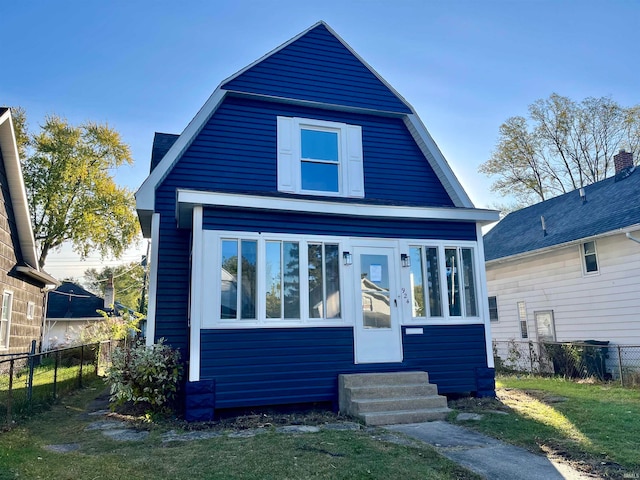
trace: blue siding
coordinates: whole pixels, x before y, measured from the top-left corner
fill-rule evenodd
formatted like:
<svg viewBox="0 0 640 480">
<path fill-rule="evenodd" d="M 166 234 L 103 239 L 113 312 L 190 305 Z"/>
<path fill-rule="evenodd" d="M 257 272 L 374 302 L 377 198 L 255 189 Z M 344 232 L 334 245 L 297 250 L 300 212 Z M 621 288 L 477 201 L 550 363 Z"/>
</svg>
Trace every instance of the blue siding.
<svg viewBox="0 0 640 480">
<path fill-rule="evenodd" d="M 169 215 L 165 208 L 161 216 L 158 261 L 155 341 L 163 337 L 173 346 L 181 349 L 183 360 L 188 359 L 188 323 L 189 287 L 190 279 L 189 275 L 190 231 L 176 229 L 173 209 Z M 171 194 L 164 191 L 164 195 L 158 195 L 156 200 L 162 200 L 168 196 L 175 199 L 175 193 Z"/>
<path fill-rule="evenodd" d="M 323 25 L 319 25 L 297 40 L 254 66 L 239 76 L 223 85 L 224 89 L 279 97 L 299 99 L 324 103 L 404 113 L 412 111 L 335 37 Z"/>
<path fill-rule="evenodd" d="M 250 231 L 281 233 L 287 233 L 387 238 L 406 238 L 448 240 L 476 240 L 476 229 L 474 223 L 419 220 L 408 220 L 303 214 L 288 212 L 271 212 L 250 210 L 214 208 L 205 208 L 204 212 L 203 229 L 210 230 Z"/>
<path fill-rule="evenodd" d="M 364 202 L 391 202 L 395 204 L 423 206 L 454 206 L 452 201 L 401 119 L 343 112 L 339 112 L 232 97 L 227 97 L 173 169 L 164 184 L 180 187 L 212 191 L 249 192 L 261 194 L 277 194 L 277 182 L 276 119 L 277 115 L 294 116 L 353 124 L 362 126 L 363 142 L 365 196 Z M 334 199 L 338 201 L 351 201 L 347 199 Z"/>
<path fill-rule="evenodd" d="M 338 402 L 337 376 L 342 373 L 353 373 L 382 371 L 425 370 L 429 372 L 431 381 L 439 386 L 439 393 L 472 392 L 477 390 L 476 369 L 487 367 L 486 361 L 483 325 L 424 326 L 424 335 L 403 335 L 404 359 L 402 363 L 354 365 L 353 327 L 327 328 L 207 330 L 201 332 L 201 379 L 215 380 L 215 408 L 227 408 L 313 402 Z"/>
</svg>

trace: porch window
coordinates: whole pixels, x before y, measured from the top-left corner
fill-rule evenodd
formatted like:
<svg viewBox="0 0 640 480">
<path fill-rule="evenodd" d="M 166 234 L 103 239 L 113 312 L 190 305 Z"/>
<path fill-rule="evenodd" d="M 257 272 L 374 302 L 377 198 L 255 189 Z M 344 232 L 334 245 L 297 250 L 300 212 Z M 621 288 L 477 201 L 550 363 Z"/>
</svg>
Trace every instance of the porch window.
<svg viewBox="0 0 640 480">
<path fill-rule="evenodd" d="M 221 279 L 221 303 L 220 314 L 222 319 L 256 319 L 256 290 L 257 242 L 249 240 L 234 240 L 223 240 L 221 247 L 222 256 Z"/>
<path fill-rule="evenodd" d="M 411 288 L 413 299 L 413 317 L 442 317 L 442 306 L 440 282 L 440 271 L 438 253 L 438 248 L 434 247 L 410 247 L 411 265 Z M 426 278 L 426 289 L 424 283 Z"/>
<path fill-rule="evenodd" d="M 326 242 L 317 237 L 310 237 L 298 240 L 300 236 L 283 234 L 245 234 L 241 237 L 231 238 L 225 234 L 205 232 L 205 249 L 204 262 L 221 273 L 213 286 L 217 293 L 203 298 L 204 312 L 216 312 L 211 315 L 204 313 L 203 325 L 210 327 L 220 324 L 253 326 L 283 324 L 308 323 L 321 324 L 324 320 L 332 323 L 342 321 L 343 312 L 342 305 L 343 298 L 341 273 L 343 249 L 338 242 Z"/>
<path fill-rule="evenodd" d="M 436 318 L 445 316 L 443 305 L 447 302 L 447 316 L 464 318 L 471 317 L 478 317 L 477 286 L 474 252 L 473 247 L 443 247 L 425 245 L 427 246 L 410 246 L 410 255 L 411 261 L 410 276 L 412 299 L 412 314 L 413 318 L 428 317 Z M 445 291 L 447 296 L 442 298 Z"/>
<path fill-rule="evenodd" d="M 299 244 L 295 242 L 266 241 L 265 280 L 266 288 L 265 301 L 267 318 L 280 318 L 291 319 L 300 318 L 300 291 L 299 258 Z"/>
<path fill-rule="evenodd" d="M 490 321 L 498 321 L 499 319 L 498 315 L 497 298 L 496 296 L 489 296 L 488 299 L 489 313 Z"/>
<path fill-rule="evenodd" d="M 339 249 L 337 244 L 320 244 L 308 244 L 308 280 L 309 302 L 309 318 L 340 318 L 341 314 L 340 301 Z"/>
</svg>

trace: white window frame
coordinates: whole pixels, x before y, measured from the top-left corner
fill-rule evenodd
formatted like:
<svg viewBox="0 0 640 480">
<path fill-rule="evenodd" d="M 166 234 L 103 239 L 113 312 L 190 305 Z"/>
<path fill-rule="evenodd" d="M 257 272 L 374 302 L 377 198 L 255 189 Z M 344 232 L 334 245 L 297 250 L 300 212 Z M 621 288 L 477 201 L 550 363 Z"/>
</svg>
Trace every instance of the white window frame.
<svg viewBox="0 0 640 480">
<path fill-rule="evenodd" d="M 202 328 L 286 327 L 307 326 L 331 326 L 353 324 L 352 316 L 345 312 L 345 307 L 350 300 L 351 294 L 347 276 L 349 266 L 344 266 L 341 253 L 348 250 L 345 237 L 299 235 L 272 233 L 265 233 L 203 230 L 204 245 L 203 252 L 203 262 L 207 287 L 202 299 L 203 305 Z M 222 241 L 227 239 L 250 240 L 257 240 L 256 289 L 256 319 L 220 319 L 222 278 L 219 272 L 222 259 L 220 246 Z M 268 241 L 294 242 L 299 244 L 300 318 L 266 318 L 266 280 L 265 273 L 266 245 Z M 308 272 L 308 244 L 338 244 L 339 258 L 341 318 L 313 318 L 309 317 Z"/>
<path fill-rule="evenodd" d="M 520 333 L 520 338 L 524 340 L 529 339 L 528 324 L 527 318 L 526 303 L 523 301 L 518 301 L 517 305 L 518 325 Z"/>
<path fill-rule="evenodd" d="M 597 243 L 595 239 L 594 240 L 584 241 L 580 243 L 581 260 L 583 276 L 589 276 L 598 275 L 600 272 L 600 266 L 598 256 L 597 247 Z M 587 255 L 591 255 L 595 256 L 597 270 L 590 272 L 587 271 Z M 585 244 L 593 242 L 594 250 L 594 254 L 586 254 Z"/>
<path fill-rule="evenodd" d="M 423 256 L 426 248 L 437 248 L 438 254 L 440 281 L 440 298 L 443 315 L 438 317 L 429 317 L 429 307 L 426 303 L 429 298 L 425 298 L 425 316 L 413 317 L 410 308 L 404 320 L 403 324 L 441 325 L 464 324 L 472 324 L 483 323 L 483 303 L 480 295 L 482 294 L 480 269 L 485 267 L 479 263 L 479 251 L 477 241 L 444 241 L 422 240 L 408 240 L 400 242 L 401 253 L 409 253 L 411 247 L 422 247 Z M 445 249 L 459 249 L 461 248 L 470 248 L 473 252 L 474 281 L 476 301 L 476 316 L 467 316 L 465 311 L 464 292 L 459 292 L 463 307 L 463 316 L 453 316 L 449 314 L 449 307 L 446 272 Z M 410 287 L 410 268 L 403 268 L 402 281 L 402 290 Z M 423 261 L 423 280 L 426 281 L 425 270 L 426 266 Z M 409 292 L 409 298 L 413 297 L 413 292 Z"/>
<path fill-rule="evenodd" d="M 552 310 L 543 310 L 541 311 L 534 311 L 534 317 L 536 324 L 536 336 L 538 342 L 556 342 L 556 333 L 554 311 Z M 541 339 L 540 330 L 540 321 L 539 317 L 546 314 L 550 315 L 550 327 L 552 332 L 551 339 Z"/>
<path fill-rule="evenodd" d="M 35 302 L 31 301 L 30 300 L 27 304 L 27 308 L 26 317 L 28 320 L 32 320 L 35 316 Z"/>
<path fill-rule="evenodd" d="M 362 136 L 362 130 L 361 126 L 342 123 L 296 117 L 289 117 L 277 116 L 277 183 L 278 191 L 297 194 L 320 196 L 364 198 L 364 182 Z M 303 190 L 301 172 L 302 168 L 301 147 L 301 129 L 336 132 L 338 136 L 338 192 L 311 190 Z"/>
<path fill-rule="evenodd" d="M 489 320 L 492 322 L 498 322 L 499 320 L 498 304 L 496 295 L 491 295 L 488 297 L 489 315 Z M 494 310 L 491 306 L 491 299 L 493 298 L 495 302 L 495 308 Z M 495 310 L 495 318 L 492 317 L 491 312 Z"/>
<path fill-rule="evenodd" d="M 0 306 L 0 322 L 6 322 L 6 338 L 0 338 L 0 350 L 8 350 L 10 343 L 10 334 L 12 311 L 13 296 L 13 292 L 8 290 L 4 290 L 2 303 Z M 5 303 L 5 298 L 9 297 L 8 306 L 8 312 L 6 312 L 4 307 Z"/>
</svg>

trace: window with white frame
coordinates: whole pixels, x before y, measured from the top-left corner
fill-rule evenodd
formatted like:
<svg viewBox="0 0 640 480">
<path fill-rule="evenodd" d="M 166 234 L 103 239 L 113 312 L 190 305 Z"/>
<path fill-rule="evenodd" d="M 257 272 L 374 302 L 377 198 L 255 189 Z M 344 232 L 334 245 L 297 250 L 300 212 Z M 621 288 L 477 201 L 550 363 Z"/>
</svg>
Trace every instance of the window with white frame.
<svg viewBox="0 0 640 480">
<path fill-rule="evenodd" d="M 517 304 L 518 316 L 519 320 L 521 339 L 528 339 L 528 332 L 527 317 L 526 306 L 524 301 L 518 301 Z"/>
<path fill-rule="evenodd" d="M 8 291 L 4 291 L 3 296 L 2 305 L 2 309 L 0 315 L 0 349 L 8 349 L 9 345 L 11 320 L 12 307 L 13 293 Z"/>
<path fill-rule="evenodd" d="M 279 191 L 302 194 L 353 197 L 364 197 L 364 186 L 362 140 L 362 132 L 360 126 L 341 123 L 294 117 L 279 117 L 277 119 L 277 178 Z"/>
<path fill-rule="evenodd" d="M 497 298 L 496 296 L 490 296 L 489 298 L 488 296 L 488 301 L 489 313 L 490 321 L 498 321 L 499 319 L 498 315 Z"/>
<path fill-rule="evenodd" d="M 27 304 L 27 311 L 26 316 L 28 320 L 32 320 L 34 318 L 35 314 L 35 303 L 31 301 L 30 300 Z"/>
<path fill-rule="evenodd" d="M 598 263 L 597 258 L 596 245 L 595 241 L 583 242 L 581 249 L 583 256 L 583 266 L 585 274 L 593 274 L 598 272 Z"/>
<path fill-rule="evenodd" d="M 221 236 L 216 240 L 219 250 L 220 291 L 217 302 L 220 322 L 266 323 L 291 320 L 316 322 L 326 320 L 340 320 L 342 315 L 341 296 L 340 248 L 339 243 L 312 238 L 299 241 L 289 237 L 280 238 L 276 235 L 244 237 Z"/>
<path fill-rule="evenodd" d="M 473 247 L 451 246 L 414 245 L 409 247 L 410 253 L 410 276 L 412 299 L 412 317 L 453 318 L 473 318 L 479 316 L 478 309 L 476 285 L 477 284 L 474 251 Z"/>
</svg>

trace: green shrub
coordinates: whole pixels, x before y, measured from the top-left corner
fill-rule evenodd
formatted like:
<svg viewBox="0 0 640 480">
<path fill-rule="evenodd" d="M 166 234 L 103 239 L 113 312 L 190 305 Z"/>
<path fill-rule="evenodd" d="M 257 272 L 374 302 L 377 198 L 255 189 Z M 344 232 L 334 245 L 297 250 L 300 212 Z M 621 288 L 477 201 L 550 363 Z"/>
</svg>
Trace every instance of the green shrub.
<svg viewBox="0 0 640 480">
<path fill-rule="evenodd" d="M 166 413 L 173 409 L 177 395 L 183 368 L 178 351 L 165 344 L 163 338 L 158 343 L 148 347 L 140 341 L 130 347 L 116 348 L 112 354 L 112 365 L 107 372 L 106 382 L 110 384 L 111 390 L 110 400 L 115 407 L 131 401 L 135 405 L 145 405 L 149 411 L 156 413 Z"/>
</svg>

